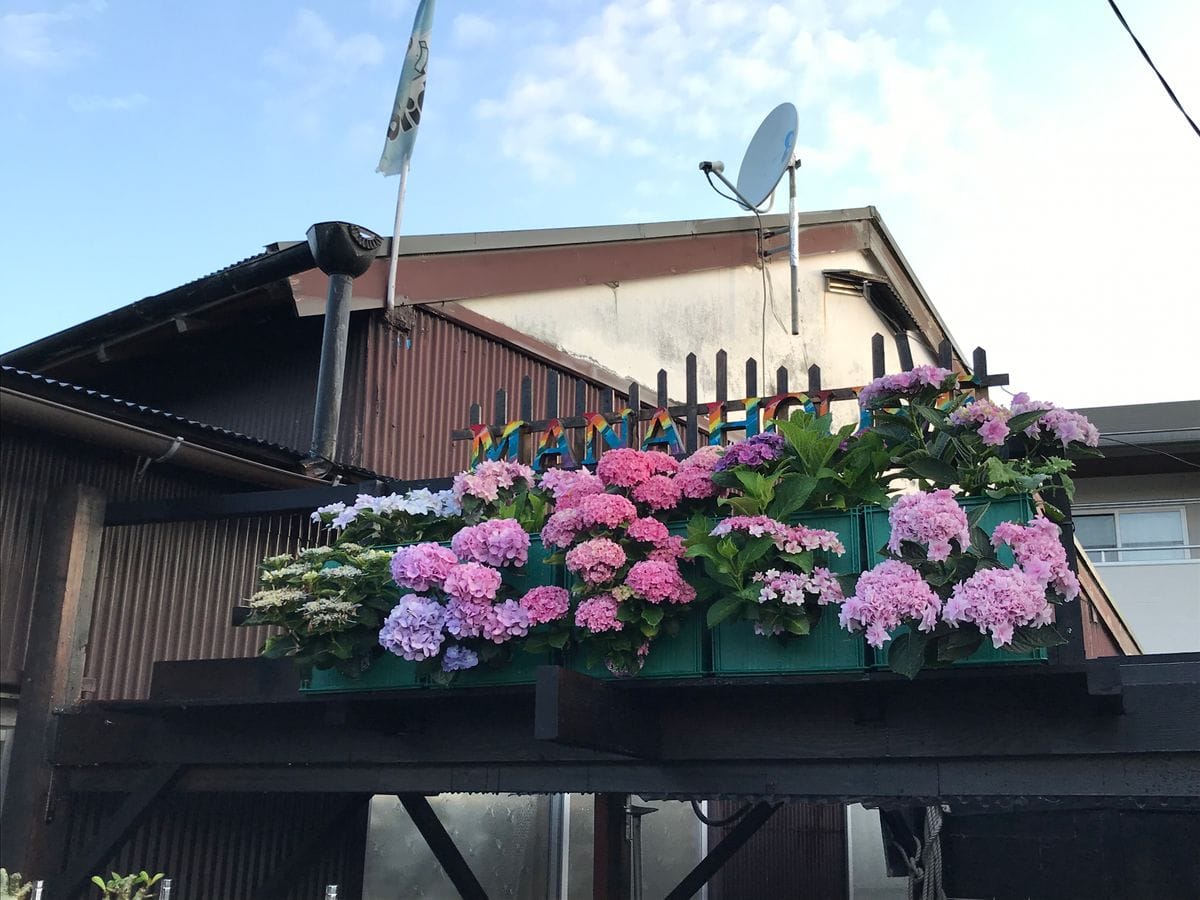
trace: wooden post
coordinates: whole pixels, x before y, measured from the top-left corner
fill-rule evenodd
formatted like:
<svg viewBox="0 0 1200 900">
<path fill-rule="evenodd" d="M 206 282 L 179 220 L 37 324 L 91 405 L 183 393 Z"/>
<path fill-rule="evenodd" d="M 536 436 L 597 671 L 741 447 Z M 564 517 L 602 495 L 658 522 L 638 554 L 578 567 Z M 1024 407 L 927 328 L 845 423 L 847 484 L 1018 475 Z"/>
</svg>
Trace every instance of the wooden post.
<svg viewBox="0 0 1200 900">
<path fill-rule="evenodd" d="M 630 857 L 626 826 L 626 815 L 627 794 L 599 793 L 595 795 L 594 806 L 593 900 L 628 900 L 630 893 Z"/>
<path fill-rule="evenodd" d="M 105 514 L 105 496 L 97 490 L 80 484 L 55 488 L 45 507 L 45 525 L 39 558 L 8 781 L 8 793 L 0 822 L 4 837 L 5 865 L 23 872 L 29 880 L 52 877 L 64 862 L 50 830 L 56 816 L 65 821 L 68 801 L 55 784 L 49 759 L 57 736 L 58 719 L 53 710 L 75 704 L 79 700 L 94 603 L 96 580 Z"/>
<path fill-rule="evenodd" d="M 694 353 L 688 353 L 685 362 L 686 388 L 685 392 L 686 412 L 686 436 L 685 447 L 688 453 L 694 453 L 698 448 L 698 385 L 697 358 Z"/>
<path fill-rule="evenodd" d="M 464 900 L 487 900 L 487 895 L 469 866 L 440 821 L 425 796 L 418 794 L 400 794 L 399 799 L 457 891 Z"/>
<path fill-rule="evenodd" d="M 884 346 L 884 339 L 882 334 L 877 333 L 872 336 L 871 347 L 872 345 L 872 379 L 879 378 L 886 374 L 886 364 Z"/>
</svg>

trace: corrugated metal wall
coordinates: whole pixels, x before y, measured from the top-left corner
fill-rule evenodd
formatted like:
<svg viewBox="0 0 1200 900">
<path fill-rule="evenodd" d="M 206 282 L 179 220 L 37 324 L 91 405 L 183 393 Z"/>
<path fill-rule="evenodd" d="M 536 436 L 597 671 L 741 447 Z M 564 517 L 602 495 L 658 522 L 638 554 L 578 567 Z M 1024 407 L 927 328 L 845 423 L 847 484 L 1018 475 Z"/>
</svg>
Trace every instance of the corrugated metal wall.
<svg viewBox="0 0 1200 900">
<path fill-rule="evenodd" d="M 725 865 L 709 883 L 709 900 L 838 900 L 849 896 L 845 809 L 841 805 L 789 803 L 775 813 Z M 743 804 L 736 801 L 710 801 L 709 816 L 719 820 L 736 812 Z M 729 828 L 710 828 L 709 847 L 713 846 L 728 832 Z"/>
<path fill-rule="evenodd" d="M 255 590 L 257 566 L 263 557 L 320 543 L 319 531 L 304 515 L 106 527 L 101 551 L 96 602 L 86 673 L 95 678 L 98 698 L 140 698 L 148 696 L 152 664 L 156 660 L 244 657 L 255 655 L 266 634 L 266 629 L 231 627 L 230 608 Z"/>
<path fill-rule="evenodd" d="M 290 863 L 295 876 L 290 888 L 276 896 L 290 900 L 320 900 L 327 884 L 339 884 L 339 898 L 355 900 L 361 893 L 369 798 L 303 794 L 170 794 L 158 802 L 148 818 L 100 869 L 102 873 L 161 872 L 172 879 L 172 900 L 251 900 L 265 896 L 260 890 Z M 98 832 L 103 818 L 120 804 L 121 795 L 79 795 L 69 825 L 69 847 L 81 847 Z M 77 895 L 78 899 L 94 897 L 94 887 Z"/>
<path fill-rule="evenodd" d="M 139 478 L 136 472 L 137 457 L 92 446 L 58 436 L 7 424 L 0 435 L 0 622 L 0 670 L 10 672 L 23 666 L 30 605 L 43 533 L 42 512 L 51 489 L 56 485 L 79 483 L 99 488 L 113 501 L 182 497 L 233 492 L 244 487 L 235 483 L 169 466 L 152 466 Z"/>
<path fill-rule="evenodd" d="M 517 418 L 522 376 L 531 376 L 534 416 L 541 417 L 545 408 L 548 373 L 559 370 L 560 411 L 564 416 L 573 413 L 577 378 L 517 350 L 417 307 L 416 325 L 410 338 L 388 327 L 381 316 L 372 315 L 368 322 L 365 359 L 366 371 L 361 443 L 363 450 L 361 466 L 396 478 L 411 479 L 443 476 L 465 469 L 469 448 L 467 442 L 450 442 L 450 431 L 467 425 L 470 403 L 480 402 L 486 420 L 490 420 L 496 390 L 506 389 L 509 397 L 509 418 Z M 587 409 L 599 409 L 599 387 L 585 382 Z"/>
</svg>

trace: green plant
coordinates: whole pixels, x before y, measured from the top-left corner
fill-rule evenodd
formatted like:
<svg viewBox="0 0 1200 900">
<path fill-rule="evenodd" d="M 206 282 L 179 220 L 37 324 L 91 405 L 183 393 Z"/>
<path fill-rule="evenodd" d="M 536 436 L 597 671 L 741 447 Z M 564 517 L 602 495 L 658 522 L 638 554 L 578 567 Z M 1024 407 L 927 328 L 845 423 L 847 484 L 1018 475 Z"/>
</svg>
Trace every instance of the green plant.
<svg viewBox="0 0 1200 900">
<path fill-rule="evenodd" d="M 137 873 L 122 876 L 115 872 L 111 873 L 112 878 L 106 881 L 99 875 L 93 876 L 91 880 L 102 892 L 102 897 L 106 900 L 151 900 L 155 895 L 150 891 L 164 876 L 163 872 L 152 876 L 143 870 Z"/>
<path fill-rule="evenodd" d="M 27 900 L 32 896 L 33 884 L 29 883 L 22 884 L 22 877 L 20 873 L 14 872 L 10 874 L 6 869 L 0 867 L 0 900 Z"/>
</svg>

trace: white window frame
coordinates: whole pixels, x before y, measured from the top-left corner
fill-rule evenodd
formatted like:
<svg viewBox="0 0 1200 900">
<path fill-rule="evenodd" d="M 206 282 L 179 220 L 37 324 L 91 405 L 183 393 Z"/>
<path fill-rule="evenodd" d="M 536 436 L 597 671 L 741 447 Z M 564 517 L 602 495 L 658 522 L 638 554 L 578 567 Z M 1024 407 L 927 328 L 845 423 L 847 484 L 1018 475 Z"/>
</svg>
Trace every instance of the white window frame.
<svg viewBox="0 0 1200 900">
<path fill-rule="evenodd" d="M 1090 516 L 1113 515 L 1117 546 L 1102 548 L 1083 548 L 1094 565 L 1108 566 L 1123 565 L 1167 565 L 1183 563 L 1194 563 L 1198 561 L 1189 557 L 1190 551 L 1194 549 L 1189 539 L 1186 506 L 1141 506 L 1119 507 L 1081 511 L 1076 514 L 1075 518 L 1082 518 Z M 1121 515 L 1148 512 L 1166 513 L 1173 512 L 1179 516 L 1183 541 L 1182 545 L 1164 545 L 1160 548 L 1136 547 L 1126 547 L 1122 545 Z M 1153 549 L 1179 549 L 1185 556 L 1181 559 L 1166 560 L 1142 559 L 1124 559 L 1119 557 L 1124 552 L 1135 556 L 1140 552 Z M 1102 559 L 1094 559 L 1091 555 L 1094 551 L 1102 554 Z M 1103 558 L 1106 554 L 1114 554 L 1119 558 L 1111 560 Z"/>
</svg>

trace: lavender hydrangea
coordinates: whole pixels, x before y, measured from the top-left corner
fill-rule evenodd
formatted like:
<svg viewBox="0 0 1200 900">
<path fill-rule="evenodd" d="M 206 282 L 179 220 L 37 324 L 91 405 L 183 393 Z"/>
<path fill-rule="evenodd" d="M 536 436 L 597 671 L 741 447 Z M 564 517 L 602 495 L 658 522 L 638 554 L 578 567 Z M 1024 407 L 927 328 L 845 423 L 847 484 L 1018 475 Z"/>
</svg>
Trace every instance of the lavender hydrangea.
<svg viewBox="0 0 1200 900">
<path fill-rule="evenodd" d="M 723 471 L 738 465 L 758 466 L 778 459 L 784 449 L 786 442 L 782 435 L 771 432 L 764 432 L 729 446 L 724 455 L 714 464 L 714 471 Z"/>
<path fill-rule="evenodd" d="M 442 669 L 445 673 L 473 668 L 479 664 L 478 654 L 469 648 L 455 644 L 447 647 L 442 659 Z"/>
<path fill-rule="evenodd" d="M 444 639 L 445 611 L 439 603 L 429 598 L 413 594 L 404 595 L 387 617 L 379 634 L 379 643 L 386 650 L 409 661 L 419 661 L 437 656 Z"/>
</svg>

